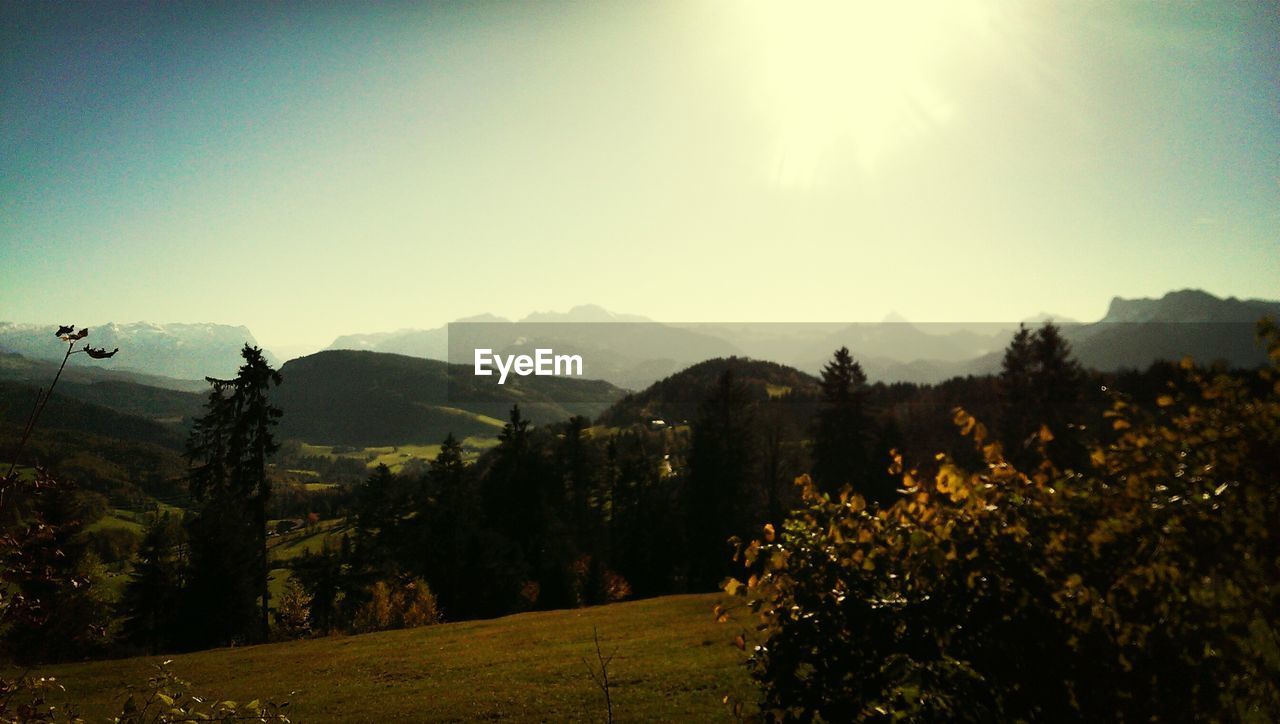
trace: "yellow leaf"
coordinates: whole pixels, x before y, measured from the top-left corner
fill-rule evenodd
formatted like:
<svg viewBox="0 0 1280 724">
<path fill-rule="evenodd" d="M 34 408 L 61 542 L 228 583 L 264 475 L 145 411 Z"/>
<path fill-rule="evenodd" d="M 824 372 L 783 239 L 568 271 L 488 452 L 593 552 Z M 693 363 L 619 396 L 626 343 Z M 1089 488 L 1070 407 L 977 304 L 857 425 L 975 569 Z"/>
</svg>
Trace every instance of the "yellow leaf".
<svg viewBox="0 0 1280 724">
<path fill-rule="evenodd" d="M 1118 418 L 1113 421 L 1113 428 L 1116 430 L 1123 430 L 1128 429 L 1132 426 L 1128 421 L 1122 418 Z"/>
<path fill-rule="evenodd" d="M 1047 443 L 1055 439 L 1051 431 L 1047 425 L 1042 424 L 1038 434 L 1040 443 Z"/>
<path fill-rule="evenodd" d="M 1171 395 L 1167 394 L 1163 394 L 1158 396 L 1156 401 L 1159 407 L 1166 407 L 1170 406 L 1174 404 L 1174 399 Z"/>
</svg>

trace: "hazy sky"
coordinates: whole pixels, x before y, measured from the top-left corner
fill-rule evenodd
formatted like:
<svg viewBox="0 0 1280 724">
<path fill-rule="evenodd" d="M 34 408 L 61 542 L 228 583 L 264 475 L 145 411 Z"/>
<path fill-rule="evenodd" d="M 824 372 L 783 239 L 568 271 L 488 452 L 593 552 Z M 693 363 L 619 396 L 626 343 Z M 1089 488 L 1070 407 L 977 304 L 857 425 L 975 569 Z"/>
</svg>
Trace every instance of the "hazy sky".
<svg viewBox="0 0 1280 724">
<path fill-rule="evenodd" d="M 1280 298 L 1280 14 L 1275 3 L 1109 2 L 699 2 L 410 4 L 322 3 L 5 3 L 0 3 L 0 320 L 61 322 L 210 321 L 247 325 L 266 346 L 326 345 L 336 334 L 430 326 L 484 311 L 510 316 L 589 303 L 669 321 L 875 321 L 894 310 L 916 321 L 1011 320 L 1046 311 L 1090 321 L 1102 315 L 1110 298 L 1197 287 L 1222 295 Z"/>
</svg>

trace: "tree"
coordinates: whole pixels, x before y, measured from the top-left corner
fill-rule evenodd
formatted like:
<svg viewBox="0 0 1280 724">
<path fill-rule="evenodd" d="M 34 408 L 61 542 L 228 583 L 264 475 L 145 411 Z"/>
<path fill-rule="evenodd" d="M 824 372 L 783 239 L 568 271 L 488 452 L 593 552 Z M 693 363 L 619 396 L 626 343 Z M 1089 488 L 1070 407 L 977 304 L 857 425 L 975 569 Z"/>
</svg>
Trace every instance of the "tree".
<svg viewBox="0 0 1280 724">
<path fill-rule="evenodd" d="M 290 580 L 277 606 L 276 615 L 277 629 L 281 638 L 288 639 L 294 639 L 306 637 L 311 633 L 311 613 L 310 609 L 312 598 L 298 580 Z"/>
<path fill-rule="evenodd" d="M 1049 458 L 1066 467 L 1078 467 L 1084 462 L 1083 449 L 1075 425 L 1081 418 L 1080 404 L 1086 374 L 1071 356 L 1070 346 L 1055 325 L 1047 323 L 1033 333 L 1021 324 L 1004 355 L 999 381 L 1001 401 L 1000 435 L 1011 461 L 1024 467 L 1034 462 L 1039 453 L 1038 448 L 1047 444 Z"/>
<path fill-rule="evenodd" d="M 1036 400 L 1040 422 L 1049 428 L 1051 438 L 1047 442 L 1047 453 L 1050 459 L 1061 467 L 1077 469 L 1083 467 L 1087 459 L 1080 437 L 1078 425 L 1082 417 L 1081 401 L 1086 376 L 1080 364 L 1072 357 L 1070 345 L 1062 335 L 1059 328 L 1051 323 L 1045 323 L 1036 333 L 1032 346 L 1032 350 L 1037 370 L 1035 381 Z"/>
<path fill-rule="evenodd" d="M 191 529 L 193 583 L 198 596 L 211 599 L 195 603 L 197 608 L 221 608 L 215 617 L 224 621 L 225 629 L 210 629 L 210 633 L 227 640 L 242 638 L 264 641 L 269 637 L 268 565 L 266 543 L 266 506 L 270 493 L 266 461 L 279 448 L 271 431 L 282 413 L 267 400 L 270 387 L 281 384 L 281 376 L 269 366 L 260 348 L 245 345 L 241 352 L 244 362 L 233 380 L 206 378 L 212 387 L 204 415 L 196 421 L 186 449 L 190 465 L 189 480 L 192 497 L 202 505 Z M 239 618 L 252 607 L 255 599 L 260 599 L 260 617 L 257 623 Z"/>
<path fill-rule="evenodd" d="M 124 618 L 121 633 L 123 639 L 154 654 L 178 640 L 175 628 L 178 621 L 184 576 L 184 531 L 178 519 L 166 512 L 151 523 L 140 547 L 129 581 L 124 590 L 119 608 Z"/>
<path fill-rule="evenodd" d="M 1009 463 L 980 422 L 958 408 L 953 420 L 983 459 L 977 471 L 968 472 L 943 455 L 935 476 L 900 470 L 902 486 L 910 495 L 877 512 L 850 489 L 831 499 L 802 478 L 806 503 L 777 535 L 771 530 L 741 551 L 751 574 L 746 584 L 731 580 L 728 591 L 750 598 L 764 635 L 748 663 L 762 689 L 764 715 L 774 720 L 881 721 L 1190 720 L 1273 721 L 1280 717 L 1280 666 L 1275 611 L 1280 609 L 1280 551 L 1273 528 L 1280 511 L 1275 461 L 1280 458 L 1280 334 L 1266 326 L 1273 368 L 1247 377 L 1209 376 L 1185 362 L 1186 385 L 1173 385 L 1145 407 L 1117 394 L 1106 414 L 1115 439 L 1090 449 L 1090 469 L 1070 472 L 1045 459 L 1026 472 Z"/>
<path fill-rule="evenodd" d="M 1032 347 L 1033 333 L 1021 323 L 1003 356 L 1002 369 L 998 377 L 1001 405 L 1000 431 L 1001 437 L 1012 460 L 1019 463 L 1026 462 L 1023 455 L 1024 443 L 1032 434 L 1036 411 L 1035 380 L 1036 366 L 1035 355 Z"/>
<path fill-rule="evenodd" d="M 469 548 L 469 539 L 475 535 L 475 523 L 483 519 L 479 502 L 475 496 L 460 442 L 451 432 L 443 442 L 439 453 L 430 463 L 425 483 L 428 492 L 414 522 L 422 533 L 415 539 L 421 541 L 421 570 L 428 580 L 435 582 L 445 606 L 455 615 L 468 612 L 470 591 L 462 590 L 468 574 L 469 561 L 464 558 Z"/>
<path fill-rule="evenodd" d="M 19 513 L 22 518 L 8 526 L 0 542 L 5 561 L 4 594 L 0 601 L 0 623 L 7 624 L 2 632 L 6 650 L 21 664 L 80 659 L 101 652 L 106 641 L 105 627 L 109 620 L 109 609 L 100 598 L 99 585 L 101 572 L 97 557 L 89 550 L 82 532 L 87 521 L 85 498 L 77 490 L 58 484 L 39 471 L 27 499 L 5 513 Z M 9 477 L 11 494 L 20 490 L 17 475 Z"/>
<path fill-rule="evenodd" d="M 715 587 L 728 572 L 726 561 L 730 537 L 746 534 L 751 527 L 760 502 L 756 453 L 758 443 L 751 403 L 746 389 L 727 368 L 720 376 L 714 389 L 702 405 L 694 424 L 689 461 L 687 537 L 691 545 L 691 582 L 697 589 Z"/>
<path fill-rule="evenodd" d="M 877 464 L 873 454 L 874 428 L 866 409 L 866 377 L 859 363 L 854 360 L 847 348 L 841 347 L 822 371 L 821 380 L 824 402 L 817 415 L 814 433 L 812 473 L 819 486 L 830 493 L 849 483 L 869 499 L 884 502 L 890 501 L 894 494 L 893 488 L 883 485 L 882 465 Z"/>
</svg>

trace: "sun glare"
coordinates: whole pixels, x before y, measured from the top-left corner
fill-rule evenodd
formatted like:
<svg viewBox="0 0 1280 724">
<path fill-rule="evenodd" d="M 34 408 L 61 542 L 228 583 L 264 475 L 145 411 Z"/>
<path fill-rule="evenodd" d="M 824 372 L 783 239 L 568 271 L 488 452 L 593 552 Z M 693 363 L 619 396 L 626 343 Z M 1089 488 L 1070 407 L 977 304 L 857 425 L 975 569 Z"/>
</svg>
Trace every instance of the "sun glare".
<svg viewBox="0 0 1280 724">
<path fill-rule="evenodd" d="M 831 154 L 850 154 L 861 169 L 869 173 L 894 150 L 946 123 L 956 112 L 957 99 L 948 76 L 948 64 L 957 59 L 972 60 L 990 41 L 993 6 L 980 0 L 901 0 L 863 3 L 857 0 L 805 0 L 786 2 L 760 0 L 749 5 L 750 32 L 759 63 L 756 92 L 759 105 L 777 127 L 777 142 L 773 173 L 775 182 L 787 186 L 810 186 L 816 183 L 824 160 Z"/>
</svg>

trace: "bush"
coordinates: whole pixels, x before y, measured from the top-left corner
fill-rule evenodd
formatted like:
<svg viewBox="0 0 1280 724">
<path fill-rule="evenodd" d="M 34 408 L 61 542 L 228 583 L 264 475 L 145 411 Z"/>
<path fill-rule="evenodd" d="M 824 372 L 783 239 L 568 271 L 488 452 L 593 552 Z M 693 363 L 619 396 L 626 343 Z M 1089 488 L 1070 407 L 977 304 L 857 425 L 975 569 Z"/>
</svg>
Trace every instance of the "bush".
<svg viewBox="0 0 1280 724">
<path fill-rule="evenodd" d="M 899 469 L 905 496 L 889 508 L 873 509 L 847 489 L 836 497 L 820 494 L 806 476 L 799 479 L 806 507 L 792 515 L 779 535 L 771 528 L 740 551 L 752 575 L 725 583 L 728 593 L 745 596 L 760 617 L 762 638 L 748 664 L 763 690 L 763 712 L 777 720 L 1017 720 L 1279 719 L 1280 683 L 1276 614 L 1280 607 L 1280 547 L 1274 526 L 1280 518 L 1276 465 L 1280 458 L 1280 352 L 1272 330 L 1270 350 L 1276 368 L 1261 375 L 1265 392 L 1256 395 L 1238 378 L 1208 379 L 1185 362 L 1191 395 L 1171 389 L 1146 412 L 1117 395 L 1107 417 L 1115 442 L 1092 450 L 1090 472 L 1061 471 L 1045 461 L 1031 471 L 1015 470 L 981 424 L 959 409 L 954 420 L 979 449 L 986 467 L 965 472 L 943 457 L 930 480 Z M 1052 441 L 1052 430 L 1041 429 L 1041 444 Z"/>
</svg>

